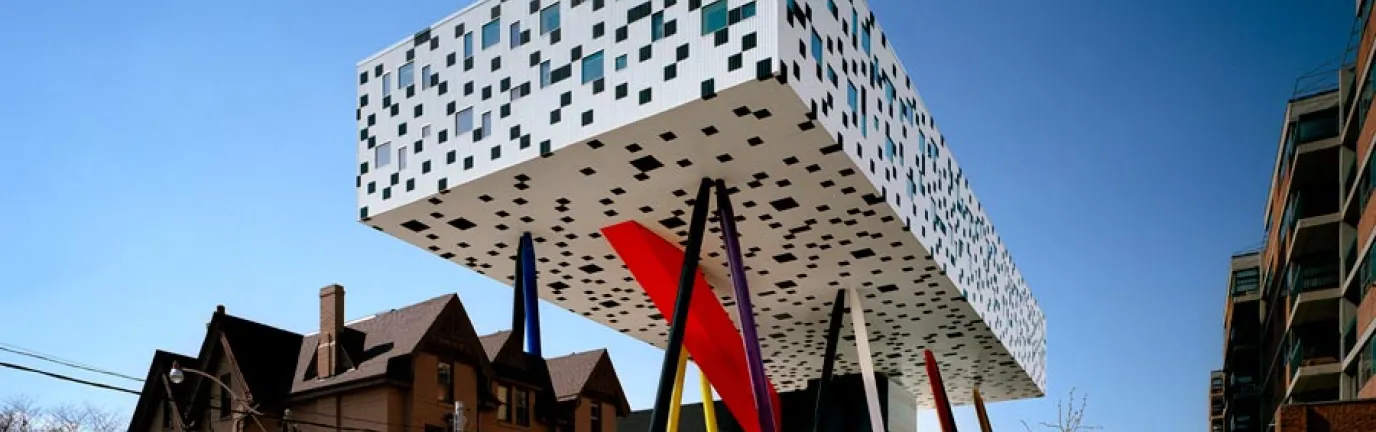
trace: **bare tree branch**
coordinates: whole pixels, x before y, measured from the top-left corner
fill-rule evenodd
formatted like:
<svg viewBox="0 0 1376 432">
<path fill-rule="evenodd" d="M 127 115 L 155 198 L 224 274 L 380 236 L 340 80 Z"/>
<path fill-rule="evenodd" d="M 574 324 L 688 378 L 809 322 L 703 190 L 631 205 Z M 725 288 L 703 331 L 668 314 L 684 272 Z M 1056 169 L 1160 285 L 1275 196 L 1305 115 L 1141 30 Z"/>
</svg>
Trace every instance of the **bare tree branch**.
<svg viewBox="0 0 1376 432">
<path fill-rule="evenodd" d="M 59 406 L 48 409 L 40 408 L 32 399 L 21 396 L 15 396 L 0 402 L 0 432 L 119 432 L 125 428 L 121 414 L 88 404 Z"/>
<path fill-rule="evenodd" d="M 1075 389 L 1071 388 L 1068 400 L 1058 400 L 1057 405 L 1057 423 L 1042 422 L 1038 423 L 1042 428 L 1060 432 L 1082 432 L 1098 430 L 1102 430 L 1102 427 L 1085 425 L 1084 421 L 1088 397 L 1082 395 L 1077 406 L 1075 396 Z M 1025 421 L 1021 422 L 1027 432 L 1033 432 L 1032 427 Z"/>
</svg>

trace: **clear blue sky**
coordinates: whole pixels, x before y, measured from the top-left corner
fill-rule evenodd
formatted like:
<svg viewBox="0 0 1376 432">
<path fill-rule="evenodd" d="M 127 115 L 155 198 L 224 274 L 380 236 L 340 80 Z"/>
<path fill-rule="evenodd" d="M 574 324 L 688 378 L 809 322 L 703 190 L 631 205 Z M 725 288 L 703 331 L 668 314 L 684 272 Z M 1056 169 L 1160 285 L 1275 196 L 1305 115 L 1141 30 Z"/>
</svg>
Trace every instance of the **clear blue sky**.
<svg viewBox="0 0 1376 432">
<path fill-rule="evenodd" d="M 337 282 L 347 286 L 351 318 L 458 291 L 482 333 L 506 327 L 509 290 L 354 221 L 355 62 L 466 5 L 466 1 L 373 2 L 356 0 L 79 2 L 52 0 L 0 4 L 0 82 L 5 83 L 0 121 L 6 165 L 0 175 L 0 341 L 140 376 L 156 347 L 194 354 L 215 304 L 226 304 L 230 312 L 301 332 L 315 328 L 318 287 Z M 1090 421 L 1114 431 L 1179 431 L 1205 428 L 1208 372 L 1219 365 L 1227 255 L 1260 240 L 1262 209 L 1286 99 L 1298 74 L 1342 54 L 1354 6 L 1352 0 L 1226 1 L 1007 0 L 1003 1 L 871 0 L 875 10 L 1049 319 L 1049 398 L 990 405 L 993 422 L 1002 431 L 1021 430 L 1016 421 L 1055 418 L 1054 404 L 1073 386 L 1090 394 Z M 650 406 L 660 351 L 552 307 L 544 308 L 547 353 L 610 347 L 634 407 Z M 25 393 L 50 404 L 84 400 L 128 410 L 135 398 L 0 369 L 0 393 Z M 966 430 L 974 429 L 972 409 L 958 408 L 957 416 Z M 0 352 L 0 360 L 52 367 L 15 356 Z M 921 416 L 923 430 L 936 430 L 932 413 Z"/>
</svg>

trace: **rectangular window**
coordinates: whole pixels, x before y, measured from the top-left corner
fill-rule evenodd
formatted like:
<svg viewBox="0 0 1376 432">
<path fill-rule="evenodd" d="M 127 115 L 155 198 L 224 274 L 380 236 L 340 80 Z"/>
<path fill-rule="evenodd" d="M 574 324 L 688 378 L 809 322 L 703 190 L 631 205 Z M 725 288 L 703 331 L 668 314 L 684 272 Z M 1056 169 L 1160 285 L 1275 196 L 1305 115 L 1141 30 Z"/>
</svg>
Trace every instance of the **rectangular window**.
<svg viewBox="0 0 1376 432">
<path fill-rule="evenodd" d="M 858 93 L 856 88 L 854 84 L 848 82 L 847 91 L 847 100 L 848 106 L 853 114 L 858 108 Z"/>
<path fill-rule="evenodd" d="M 482 48 L 486 49 L 500 42 L 500 20 L 498 19 L 483 25 L 482 30 Z"/>
<path fill-rule="evenodd" d="M 726 27 L 729 23 L 729 13 L 726 0 L 719 0 L 711 4 L 707 5 L 702 8 L 702 25 L 701 34 L 705 35 L 713 33 Z"/>
<path fill-rule="evenodd" d="M 509 47 L 514 48 L 521 46 L 521 30 L 519 21 L 517 22 L 513 22 L 509 27 Z"/>
<path fill-rule="evenodd" d="M 474 127 L 474 120 L 472 108 L 470 107 L 459 111 L 456 117 L 456 137 L 472 131 Z"/>
<path fill-rule="evenodd" d="M 510 387 L 505 385 L 498 385 L 496 392 L 498 408 L 497 409 L 497 420 L 504 422 L 510 422 L 511 418 Z"/>
<path fill-rule="evenodd" d="M 861 45 L 863 50 L 867 55 L 871 53 L 871 41 L 870 30 L 867 28 L 862 30 L 861 35 Z"/>
<path fill-rule="evenodd" d="M 233 401 L 229 390 L 223 386 L 220 386 L 219 397 L 218 402 L 220 406 L 219 415 L 220 418 L 229 418 L 233 410 Z M 225 374 L 219 377 L 220 382 L 230 386 L 231 375 Z"/>
<path fill-rule="evenodd" d="M 390 96 L 392 88 L 391 87 L 391 73 L 383 74 L 381 83 L 382 87 L 382 96 L 385 98 Z"/>
<path fill-rule="evenodd" d="M 463 47 L 464 55 L 463 53 L 465 59 L 472 58 L 474 55 L 473 37 L 472 32 L 464 33 L 463 40 Z"/>
<path fill-rule="evenodd" d="M 622 55 L 615 58 L 615 69 L 619 71 L 627 67 L 628 62 L 628 58 L 626 55 Z"/>
<path fill-rule="evenodd" d="M 437 384 L 439 388 L 438 397 L 439 401 L 445 403 L 452 403 L 454 400 L 454 391 L 452 370 L 450 364 L 446 363 L 439 363 L 437 369 Z"/>
<path fill-rule="evenodd" d="M 813 59 L 819 63 L 823 63 L 823 51 L 822 40 L 818 34 L 813 30 L 811 37 L 811 52 Z"/>
<path fill-rule="evenodd" d="M 586 56 L 582 59 L 582 83 L 586 84 L 597 80 L 603 78 L 604 74 L 604 55 L 602 51 L 597 52 Z"/>
<path fill-rule="evenodd" d="M 559 28 L 560 26 L 560 14 L 559 3 L 556 3 L 540 11 L 540 33 L 543 35 Z"/>
<path fill-rule="evenodd" d="M 658 41 L 664 37 L 664 19 L 663 12 L 657 12 L 651 15 L 651 37 L 652 41 Z"/>
<path fill-rule="evenodd" d="M 884 158 L 889 160 L 893 160 L 895 156 L 896 152 L 896 146 L 894 142 L 891 138 L 885 136 L 886 144 Z"/>
<path fill-rule="evenodd" d="M 545 61 L 540 64 L 540 87 L 544 88 L 551 84 L 551 67 L 549 61 Z"/>
<path fill-rule="evenodd" d="M 594 401 L 590 403 L 590 432 L 600 432 L 603 430 L 602 419 L 602 403 Z"/>
<path fill-rule="evenodd" d="M 432 130 L 431 126 L 427 124 L 427 125 L 422 126 L 421 133 L 421 137 L 423 138 L 427 138 L 431 135 L 432 131 Z"/>
<path fill-rule="evenodd" d="M 482 113 L 481 122 L 481 129 L 480 133 L 479 138 L 485 138 L 491 135 L 492 124 L 491 119 L 491 111 Z"/>
<path fill-rule="evenodd" d="M 514 423 L 519 426 L 529 426 L 531 416 L 529 392 L 522 388 L 512 388 L 512 395 L 514 398 Z"/>
<path fill-rule="evenodd" d="M 1301 144 L 1337 136 L 1339 132 L 1338 111 L 1336 107 L 1317 112 L 1301 115 L 1294 126 L 1295 144 Z"/>
<path fill-rule="evenodd" d="M 421 86 L 422 90 L 428 89 L 430 85 L 431 66 L 427 65 L 422 67 L 421 74 Z"/>
<path fill-rule="evenodd" d="M 858 10 L 853 9 L 852 14 L 851 26 L 852 34 L 852 38 L 858 37 L 859 21 L 858 14 Z"/>
<path fill-rule="evenodd" d="M 375 150 L 375 157 L 374 168 L 379 169 L 387 166 L 391 164 L 392 151 L 390 142 L 386 142 L 374 148 Z"/>
<path fill-rule="evenodd" d="M 407 151 L 408 149 L 405 145 L 397 149 L 397 160 L 398 170 L 402 170 L 406 169 L 407 165 Z"/>
<path fill-rule="evenodd" d="M 400 67 L 398 70 L 398 89 L 404 89 L 414 84 L 414 63 L 408 62 Z"/>
<path fill-rule="evenodd" d="M 740 9 L 741 20 L 747 19 L 752 17 L 756 15 L 756 5 L 754 1 L 751 1 L 741 6 Z"/>
</svg>

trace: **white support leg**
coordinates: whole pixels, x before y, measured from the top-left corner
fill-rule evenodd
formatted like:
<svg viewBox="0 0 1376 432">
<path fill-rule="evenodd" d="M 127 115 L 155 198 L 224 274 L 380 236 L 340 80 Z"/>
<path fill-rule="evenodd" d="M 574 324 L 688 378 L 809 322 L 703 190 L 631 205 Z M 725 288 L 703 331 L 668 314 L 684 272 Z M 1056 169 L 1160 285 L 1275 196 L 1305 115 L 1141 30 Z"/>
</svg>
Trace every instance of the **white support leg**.
<svg viewBox="0 0 1376 432">
<path fill-rule="evenodd" d="M 872 432 L 886 432 L 883 422 L 873 361 L 868 339 L 869 336 L 864 316 L 864 307 L 861 301 L 861 297 L 855 289 L 848 289 L 849 303 L 851 310 L 853 329 L 856 338 L 858 358 L 862 372 L 862 379 L 865 391 Z"/>
</svg>

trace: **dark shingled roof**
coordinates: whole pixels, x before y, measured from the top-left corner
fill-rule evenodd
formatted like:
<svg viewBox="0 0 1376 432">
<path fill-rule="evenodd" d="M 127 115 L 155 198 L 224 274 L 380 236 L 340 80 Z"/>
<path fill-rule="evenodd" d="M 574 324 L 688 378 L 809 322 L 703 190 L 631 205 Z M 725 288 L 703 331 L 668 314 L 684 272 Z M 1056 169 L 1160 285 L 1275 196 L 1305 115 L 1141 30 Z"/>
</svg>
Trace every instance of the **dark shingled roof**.
<svg viewBox="0 0 1376 432">
<path fill-rule="evenodd" d="M 511 330 L 503 330 L 489 335 L 481 336 L 480 340 L 484 350 L 490 360 L 495 361 L 506 343 L 512 334 Z"/>
<path fill-rule="evenodd" d="M 160 409 L 161 405 L 157 403 L 167 394 L 167 388 L 171 387 L 173 393 L 172 397 L 178 407 L 184 409 L 186 398 L 186 386 L 173 386 L 169 381 L 164 381 L 167 374 L 171 369 L 173 363 L 188 365 L 196 365 L 198 360 L 189 356 L 156 349 L 141 390 L 141 396 L 133 412 L 132 417 L 128 424 L 130 430 L 144 431 L 152 429 L 151 422 L 154 414 Z"/>
<path fill-rule="evenodd" d="M 413 305 L 385 312 L 346 324 L 345 345 L 355 345 L 357 349 L 346 349 L 355 369 L 323 379 L 314 378 L 314 368 L 318 334 L 306 335 L 298 348 L 299 352 L 295 359 L 295 372 L 290 381 L 292 394 L 310 391 L 386 375 L 388 361 L 392 358 L 413 353 L 430 328 L 450 302 L 459 302 L 455 294 L 447 294 Z M 363 339 L 350 344 L 350 336 Z"/>
<path fill-rule="evenodd" d="M 552 383 L 556 397 L 561 400 L 565 400 L 576 397 L 582 393 L 588 381 L 592 376 L 597 364 L 608 352 L 604 349 L 575 353 L 560 357 L 548 359 L 547 363 L 550 370 Z"/>
</svg>

